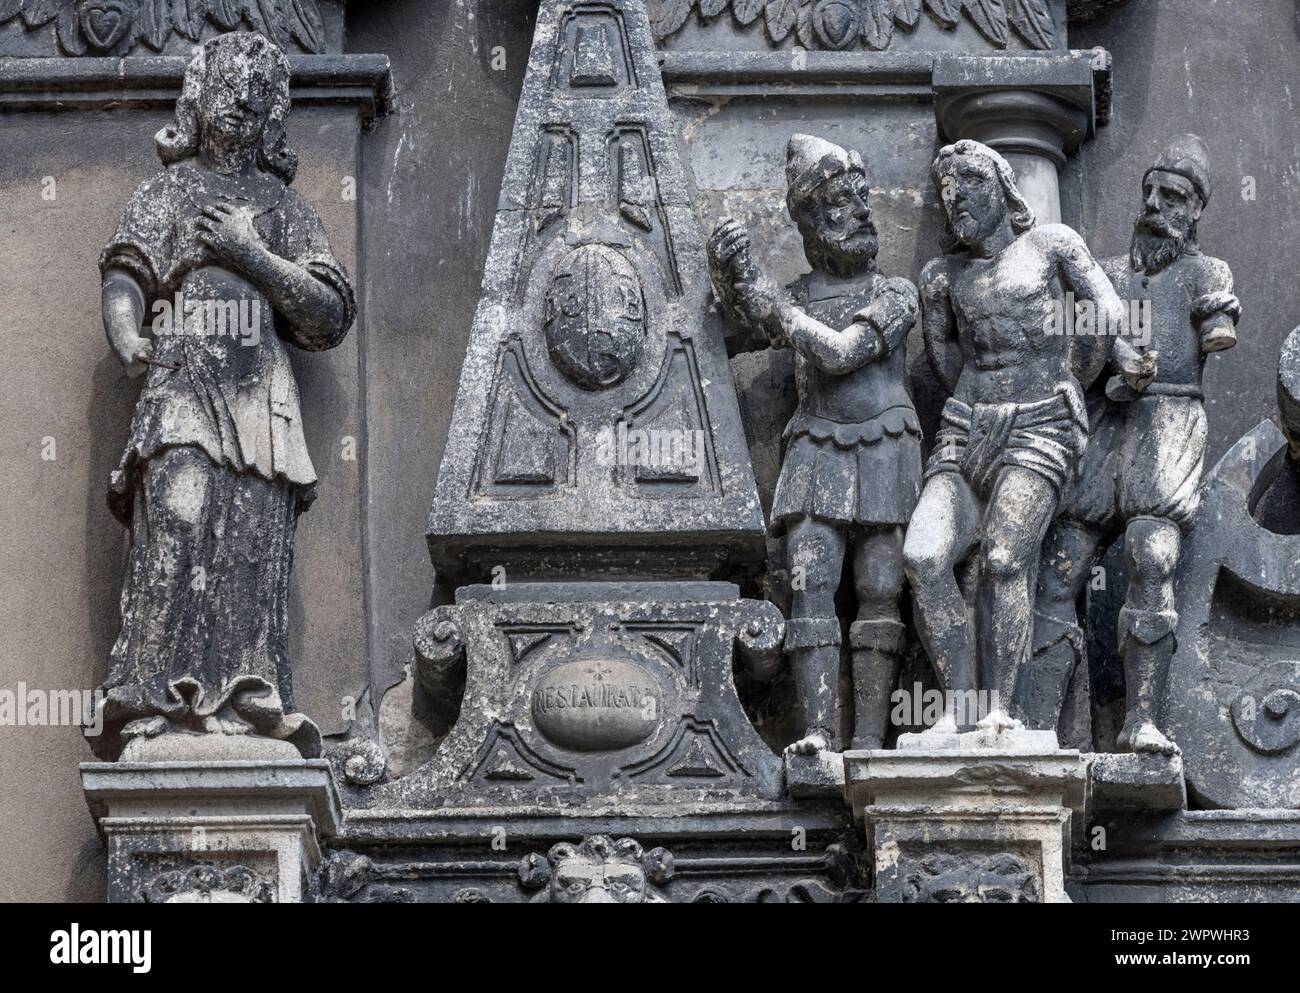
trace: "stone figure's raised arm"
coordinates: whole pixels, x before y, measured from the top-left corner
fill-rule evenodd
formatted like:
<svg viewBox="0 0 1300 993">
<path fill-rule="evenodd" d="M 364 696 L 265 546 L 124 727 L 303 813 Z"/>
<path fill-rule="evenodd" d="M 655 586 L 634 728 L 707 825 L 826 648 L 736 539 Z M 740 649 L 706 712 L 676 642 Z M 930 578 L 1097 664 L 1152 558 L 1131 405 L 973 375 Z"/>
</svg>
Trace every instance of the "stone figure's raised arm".
<svg viewBox="0 0 1300 993">
<path fill-rule="evenodd" d="M 842 375 L 888 356 L 905 341 L 907 335 L 920 316 L 920 304 L 916 289 L 905 279 L 893 278 L 885 280 L 880 292 L 871 305 L 856 314 L 852 325 L 841 331 L 823 324 L 796 308 L 788 306 L 780 309 L 783 335 L 793 348 L 826 373 Z"/>
<path fill-rule="evenodd" d="M 923 338 L 928 359 L 937 377 L 950 394 L 954 392 L 965 362 L 958 341 L 956 317 L 952 309 L 949 293 L 949 275 L 946 259 L 938 258 L 925 265 L 920 278 L 920 293 Z"/>
</svg>

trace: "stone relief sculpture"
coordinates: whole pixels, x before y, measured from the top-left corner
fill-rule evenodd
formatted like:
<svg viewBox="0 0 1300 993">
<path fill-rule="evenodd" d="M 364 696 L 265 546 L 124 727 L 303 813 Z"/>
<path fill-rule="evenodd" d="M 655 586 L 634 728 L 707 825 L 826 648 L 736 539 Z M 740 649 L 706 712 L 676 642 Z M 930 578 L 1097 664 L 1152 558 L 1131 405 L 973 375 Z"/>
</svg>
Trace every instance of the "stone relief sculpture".
<svg viewBox="0 0 1300 993">
<path fill-rule="evenodd" d="M 618 903 L 636 904 L 672 902 L 658 888 L 672 878 L 674 871 L 673 856 L 661 846 L 646 852 L 640 843 L 630 838 L 615 840 L 602 834 L 586 837 L 577 845 L 565 842 L 553 846 L 544 858 L 535 852 L 521 861 L 518 871 L 521 884 L 526 889 L 541 891 L 532 899 L 533 903 L 603 904 Z"/>
<path fill-rule="evenodd" d="M 903 587 L 902 539 L 919 493 L 921 474 L 920 430 L 906 380 L 904 343 L 920 314 L 916 288 L 904 278 L 885 278 L 876 272 L 877 234 L 872 218 L 866 172 L 860 155 L 813 136 L 796 134 L 787 149 L 788 211 L 801 233 L 811 271 L 789 287 L 790 299 L 777 291 L 753 260 L 748 232 L 732 219 L 720 224 L 709 243 L 713 281 L 733 320 L 772 345 L 795 350 L 798 408 L 784 431 L 785 452 L 772 510 L 772 528 L 787 535 L 787 560 L 796 577 L 785 641 L 807 730 L 790 749 L 803 755 L 838 747 L 840 734 L 836 703 L 842 634 L 834 603 L 846 554 L 851 556 L 859 609 L 850 630 L 854 694 L 853 748 L 880 748 L 886 735 L 890 694 L 896 682 L 905 635 L 897 604 Z"/>
<path fill-rule="evenodd" d="M 1048 0 L 776 0 L 651 0 L 656 38 L 665 38 L 681 29 L 695 7 L 702 17 L 712 17 L 729 8 L 737 24 L 745 27 L 761 19 L 771 44 L 779 44 L 793 35 L 801 45 L 811 49 L 849 49 L 861 44 L 873 50 L 887 49 L 896 31 L 915 31 L 925 11 L 942 28 L 953 29 L 960 23 L 962 12 L 989 42 L 1000 47 L 1006 46 L 1014 33 L 1033 49 L 1049 49 L 1057 47 L 1059 33 Z"/>
<path fill-rule="evenodd" d="M 1075 473 L 1087 440 L 1088 423 L 1082 390 L 1071 365 L 1071 338 L 1050 333 L 1053 316 L 1063 314 L 1065 293 L 1093 302 L 1105 327 L 1119 327 L 1124 313 L 1120 299 L 1079 235 L 1062 224 L 1035 226 L 1034 214 L 1018 190 L 1012 168 L 998 152 L 976 141 L 964 140 L 941 149 L 932 169 L 956 246 L 951 254 L 928 263 L 922 274 L 923 332 L 929 358 L 938 378 L 949 389 L 920 500 L 907 532 L 903 556 L 915 599 L 919 632 L 943 689 L 965 694 L 979 686 L 999 695 L 982 722 L 994 728 L 1019 723 L 1009 714 L 1019 669 L 1028 649 L 1032 623 L 1032 582 L 1044 536 Z M 1140 389 L 1154 372 L 1152 361 L 1129 348 L 1115 357 L 1125 381 Z M 952 730 L 959 724 L 951 708 L 937 729 Z M 974 619 L 970 615 L 963 585 L 974 592 Z"/>
<path fill-rule="evenodd" d="M 289 108 L 289 65 L 282 51 L 260 34 L 221 35 L 198 50 L 189 66 L 173 124 L 157 135 L 164 169 L 136 190 L 102 256 L 104 323 L 112 350 L 132 374 L 147 373 L 121 463 L 111 479 L 110 506 L 132 535 L 122 599 L 122 625 L 103 686 L 105 733 L 92 741 L 101 754 L 114 758 L 122 743 L 175 731 L 232 736 L 258 735 L 290 741 L 307 757 L 319 753 L 320 735 L 309 719 L 292 711 L 286 640 L 288 585 L 296 520 L 314 498 L 316 476 L 304 439 L 298 391 L 284 342 L 309 350 L 331 349 L 343 339 L 355 319 L 353 291 L 312 206 L 290 187 L 297 166 L 283 124 Z"/>
<path fill-rule="evenodd" d="M 1032 688 L 1044 695 L 1026 699 L 1039 724 L 1054 727 L 1072 673 L 1083 652 L 1075 604 L 1102 551 L 1123 533 L 1128 579 L 1127 596 L 1120 614 L 1119 644 L 1125 671 L 1127 714 L 1116 743 L 1120 750 L 1172 754 L 1178 749 L 1155 725 L 1160 689 L 1175 649 L 1178 614 L 1173 583 L 1183 539 L 1197 512 L 1207 432 L 1201 380 L 1207 355 L 1236 345 L 1235 324 L 1241 312 L 1228 265 L 1200 251 L 1196 228 L 1213 190 L 1206 144 L 1194 134 L 1175 138 L 1143 176 L 1143 209 L 1136 220 L 1129 255 L 1106 260 L 1103 266 L 1123 299 L 1151 307 L 1148 317 L 1132 325 L 1116 347 L 1132 347 L 1149 357 L 1154 378 L 1149 383 L 1126 381 L 1121 367 L 1106 383 L 1104 399 L 1094 405 L 1092 431 L 1071 500 L 1046 541 L 1039 578 Z"/>
<path fill-rule="evenodd" d="M 8 0 L 0 5 L 0 26 L 17 21 L 28 31 L 53 28 L 62 52 L 71 56 L 124 56 L 139 45 L 160 53 L 173 37 L 199 42 L 207 23 L 227 32 L 240 29 L 245 23 L 286 48 L 293 44 L 308 52 L 319 53 L 325 50 L 325 31 L 316 0 L 295 0 L 291 3 L 264 3 L 259 0 L 187 0 L 181 4 L 171 0 Z"/>
</svg>

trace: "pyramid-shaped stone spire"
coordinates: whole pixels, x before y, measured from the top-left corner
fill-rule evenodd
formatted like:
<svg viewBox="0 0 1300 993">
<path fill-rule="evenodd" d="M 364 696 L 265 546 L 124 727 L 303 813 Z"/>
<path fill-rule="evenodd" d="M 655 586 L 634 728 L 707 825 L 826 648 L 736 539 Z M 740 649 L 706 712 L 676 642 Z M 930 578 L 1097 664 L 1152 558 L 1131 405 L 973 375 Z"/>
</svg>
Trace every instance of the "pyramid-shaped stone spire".
<svg viewBox="0 0 1300 993">
<path fill-rule="evenodd" d="M 514 131 L 479 303 L 427 530 L 432 556 L 442 575 L 459 582 L 487 578 L 504 568 L 509 576 L 708 576 L 762 554 L 762 517 L 718 317 L 711 308 L 704 248 L 690 202 L 675 128 L 656 61 L 644 0 L 606 0 L 600 3 L 545 0 L 541 7 Z"/>
</svg>

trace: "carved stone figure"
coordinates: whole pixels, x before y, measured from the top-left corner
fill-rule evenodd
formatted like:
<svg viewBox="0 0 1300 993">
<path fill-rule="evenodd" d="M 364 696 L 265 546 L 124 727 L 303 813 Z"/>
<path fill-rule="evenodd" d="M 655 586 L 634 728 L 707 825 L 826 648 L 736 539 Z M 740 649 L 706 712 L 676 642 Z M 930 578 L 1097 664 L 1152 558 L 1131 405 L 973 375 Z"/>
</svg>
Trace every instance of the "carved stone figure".
<svg viewBox="0 0 1300 993">
<path fill-rule="evenodd" d="M 1241 438 L 1207 474 L 1196 519 L 1185 537 L 1174 583 L 1179 597 L 1175 650 L 1158 712 L 1165 728 L 1182 747 L 1188 794 L 1200 808 L 1300 809 L 1300 588 L 1300 331 L 1297 327 L 1281 346 L 1277 390 L 1281 430 L 1267 418 Z"/>
<path fill-rule="evenodd" d="M 282 51 L 260 34 L 242 33 L 219 36 L 198 50 L 187 70 L 175 122 L 157 135 L 164 169 L 136 190 L 102 256 L 104 325 L 113 351 L 132 374 L 147 373 L 121 463 L 111 479 L 110 506 L 132 535 L 122 599 L 122 624 L 104 685 L 105 734 L 91 740 L 99 754 L 114 758 L 125 739 L 152 738 L 170 731 L 261 736 L 289 740 L 307 757 L 319 753 L 320 734 L 308 719 L 292 711 L 286 640 L 288 585 L 296 520 L 312 501 L 317 478 L 304 439 L 298 391 L 284 342 L 309 350 L 331 349 L 343 339 L 356 316 L 352 289 L 311 205 L 291 188 L 297 160 L 286 144 L 285 119 L 289 109 L 289 64 Z"/>
<path fill-rule="evenodd" d="M 1094 566 L 1110 542 L 1124 535 L 1128 585 L 1119 623 L 1119 645 L 1125 668 L 1127 714 L 1116 743 L 1120 750 L 1174 754 L 1178 748 L 1155 726 L 1158 698 L 1176 642 L 1178 619 L 1173 583 L 1183 537 L 1197 512 L 1207 432 L 1201 380 L 1207 356 L 1236 344 L 1235 323 L 1241 312 L 1227 263 L 1201 253 L 1196 228 L 1213 190 L 1208 152 L 1199 136 L 1175 137 L 1143 177 L 1143 208 L 1135 222 L 1130 254 L 1106 260 L 1103 266 L 1122 298 L 1150 311 L 1114 341 L 1116 371 L 1093 406 L 1093 430 L 1070 501 L 1045 544 L 1039 580 L 1032 687 L 1022 687 L 1031 721 L 1054 728 L 1072 673 L 1084 653 L 1075 605 Z M 1150 358 L 1155 378 L 1147 384 L 1126 382 L 1121 365 L 1133 350 Z"/>
<path fill-rule="evenodd" d="M 904 278 L 883 278 L 876 270 L 877 240 L 862 157 L 814 136 L 794 135 L 787 150 L 788 210 L 803 236 L 806 256 L 813 269 L 789 287 L 790 298 L 779 293 L 753 261 L 748 233 L 733 219 L 720 224 L 709 243 L 713 280 L 733 319 L 770 343 L 795 349 L 798 408 L 784 431 L 785 453 L 772 508 L 772 528 L 787 535 L 787 560 L 796 578 L 785 642 L 805 720 L 806 734 L 790 748 L 802 755 L 836 747 L 840 736 L 836 709 L 841 633 L 834 602 L 846 554 L 851 554 L 859 611 L 850 629 L 854 693 L 853 748 L 880 748 L 886 735 L 890 694 L 895 684 L 905 637 L 897 606 L 903 583 L 902 538 L 921 488 L 920 430 L 906 380 L 904 340 L 920 315 L 916 288 Z"/>
<path fill-rule="evenodd" d="M 630 838 L 615 840 L 603 835 L 593 835 L 576 845 L 565 842 L 553 846 L 545 857 L 535 853 L 522 860 L 518 870 L 521 883 L 525 888 L 542 890 L 531 902 L 580 904 L 601 903 L 670 903 L 658 888 L 672 877 L 674 871 L 673 856 L 661 846 L 646 852 L 638 842 Z"/>
<path fill-rule="evenodd" d="M 1034 579 L 1042 543 L 1087 442 L 1088 423 L 1082 390 L 1072 368 L 1070 337 L 1053 333 L 1052 322 L 1064 313 L 1066 293 L 1093 303 L 1106 327 L 1118 327 L 1123 314 L 1121 301 L 1078 233 L 1060 224 L 1036 226 L 1033 212 L 1020 194 L 1013 171 L 1000 154 L 979 142 L 964 140 L 941 149 L 932 169 L 956 246 L 952 253 L 928 263 L 921 276 L 924 339 L 932 367 L 951 394 L 944 407 L 922 494 L 906 536 L 903 558 L 916 600 L 918 629 L 944 690 L 967 694 L 979 685 L 998 694 L 982 723 L 994 727 L 1017 723 L 1008 714 L 1019 667 L 1028 652 Z M 1136 357 L 1123 367 L 1123 374 L 1137 385 L 1151 373 Z M 978 578 L 959 586 L 957 568 L 978 565 Z M 962 587 L 977 591 L 973 621 Z M 941 725 L 948 730 L 957 722 L 951 708 Z"/>
</svg>

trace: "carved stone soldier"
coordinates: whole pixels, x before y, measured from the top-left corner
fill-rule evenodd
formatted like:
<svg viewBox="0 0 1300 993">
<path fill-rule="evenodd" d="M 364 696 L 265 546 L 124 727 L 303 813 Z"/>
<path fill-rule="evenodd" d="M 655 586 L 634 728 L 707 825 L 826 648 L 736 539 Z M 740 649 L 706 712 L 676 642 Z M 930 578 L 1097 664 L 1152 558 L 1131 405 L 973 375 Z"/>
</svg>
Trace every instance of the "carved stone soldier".
<svg viewBox="0 0 1300 993">
<path fill-rule="evenodd" d="M 952 253 L 928 263 L 921 276 L 924 339 L 935 372 L 952 393 L 945 405 L 919 504 L 906 534 L 904 559 L 915 597 L 918 629 L 951 706 L 941 729 L 972 723 L 955 717 L 951 705 L 980 686 L 998 693 L 992 711 L 979 723 L 999 729 L 1018 723 L 1008 714 L 1019 667 L 1028 650 L 1033 599 L 1032 586 L 1043 539 L 1086 444 L 1088 423 L 1082 390 L 1072 371 L 1070 338 L 1052 333 L 1052 321 L 1062 314 L 1067 291 L 1095 304 L 1107 326 L 1119 326 L 1122 302 L 1078 233 L 1061 224 L 1037 226 L 1006 159 L 982 143 L 965 140 L 942 148 L 932 168 L 956 246 Z M 956 573 L 976 553 L 978 569 L 974 623 Z M 1140 380 L 1147 367 L 1133 360 L 1124 375 Z"/>
<path fill-rule="evenodd" d="M 839 737 L 836 709 L 841 633 L 834 602 L 846 554 L 851 554 L 859 611 L 849 630 L 854 691 L 854 748 L 880 748 L 886 734 L 889 703 L 905 641 L 897 604 L 903 587 L 902 536 L 919 494 L 921 473 L 920 430 L 906 381 L 904 342 L 920 314 L 916 289 L 907 279 L 882 277 L 876 272 L 877 234 L 872 218 L 866 174 L 860 155 L 818 138 L 795 134 L 787 147 L 788 211 L 800 230 L 812 271 L 791 284 L 787 298 L 765 279 L 752 259 L 747 232 L 733 220 L 719 226 L 709 244 L 715 285 L 736 320 L 772 343 L 795 349 L 798 406 L 784 433 L 785 453 L 772 508 L 772 528 L 787 535 L 787 559 L 794 577 L 792 607 L 785 642 L 805 719 L 806 734 L 790 748 L 802 755 L 836 747 Z"/>
<path fill-rule="evenodd" d="M 333 348 L 355 321 L 354 293 L 312 206 L 291 188 L 297 159 L 286 146 L 285 118 L 289 109 L 289 64 L 282 51 L 258 33 L 230 33 L 201 46 L 187 69 L 174 124 L 157 135 L 163 169 L 136 190 L 102 256 L 103 318 L 110 345 L 129 372 L 147 372 L 123 457 L 112 479 L 110 505 L 132 534 L 122 598 L 122 626 L 103 687 L 105 735 L 91 740 L 99 754 L 114 758 L 124 742 L 147 742 L 170 732 L 284 739 L 309 756 L 319 753 L 320 734 L 305 716 L 292 713 L 287 643 L 288 585 L 296 520 L 313 500 L 316 478 L 304 438 L 298 391 L 284 342 L 312 351 Z"/>
<path fill-rule="evenodd" d="M 1151 305 L 1149 317 L 1114 342 L 1117 350 L 1135 345 L 1155 366 L 1154 380 L 1136 387 L 1119 374 L 1109 379 L 1072 499 L 1046 542 L 1039 582 L 1033 667 L 1041 694 L 1026 694 L 1026 706 L 1038 723 L 1054 725 L 1073 671 L 1084 653 L 1075 604 L 1102 551 L 1119 535 L 1124 534 L 1128 584 L 1126 600 L 1120 614 L 1119 639 L 1127 686 L 1127 714 L 1116 744 L 1123 751 L 1175 753 L 1177 748 L 1156 726 L 1156 696 L 1174 651 L 1177 618 L 1173 581 L 1183 537 L 1198 508 L 1207 430 L 1201 380 L 1207 355 L 1236 344 L 1235 325 L 1241 311 L 1228 264 L 1200 252 L 1196 227 L 1213 191 L 1208 152 L 1199 136 L 1185 135 L 1174 139 L 1143 177 L 1143 210 L 1135 221 L 1130 254 L 1106 260 L 1104 267 L 1122 298 Z"/>
</svg>

